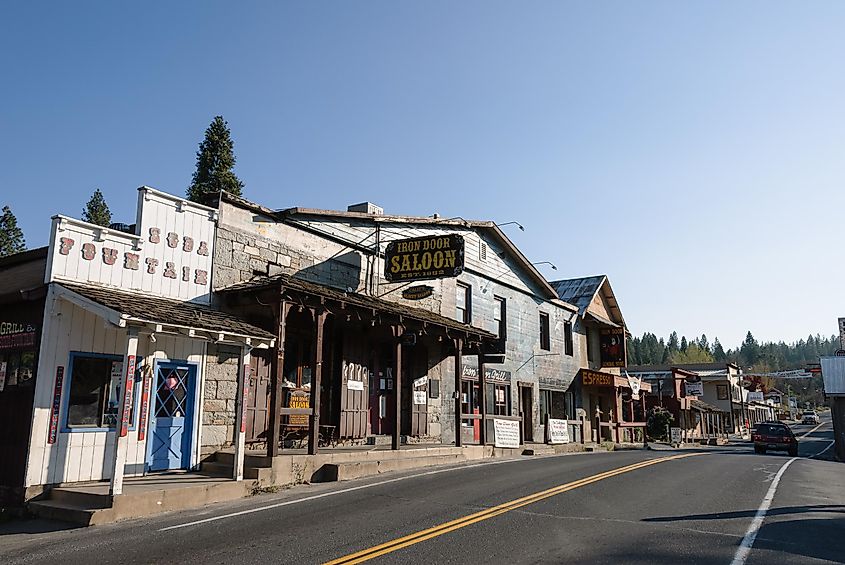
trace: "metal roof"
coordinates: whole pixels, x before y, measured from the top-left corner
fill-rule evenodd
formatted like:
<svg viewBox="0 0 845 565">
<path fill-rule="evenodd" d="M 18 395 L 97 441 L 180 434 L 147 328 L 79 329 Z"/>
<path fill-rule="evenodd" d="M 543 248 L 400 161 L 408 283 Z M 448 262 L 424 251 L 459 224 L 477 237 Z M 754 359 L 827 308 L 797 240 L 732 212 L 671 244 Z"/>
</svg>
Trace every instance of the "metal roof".
<svg viewBox="0 0 845 565">
<path fill-rule="evenodd" d="M 824 391 L 826 395 L 835 396 L 840 396 L 845 395 L 845 357 L 820 357 L 824 386 Z"/>
<path fill-rule="evenodd" d="M 619 325 L 626 327 L 625 321 L 617 300 L 606 275 L 594 276 L 554 281 L 550 282 L 561 300 L 575 305 L 579 309 L 579 314 L 583 317 L 596 295 L 604 289 L 604 296 L 609 312 L 618 317 Z"/>
</svg>

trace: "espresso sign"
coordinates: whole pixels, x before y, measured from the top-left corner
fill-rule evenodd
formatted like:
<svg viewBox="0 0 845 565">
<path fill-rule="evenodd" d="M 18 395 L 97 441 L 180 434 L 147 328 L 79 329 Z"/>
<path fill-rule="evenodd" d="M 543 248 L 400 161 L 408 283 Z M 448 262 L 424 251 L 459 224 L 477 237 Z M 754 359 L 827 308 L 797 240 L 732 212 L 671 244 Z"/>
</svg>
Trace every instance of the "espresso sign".
<svg viewBox="0 0 845 565">
<path fill-rule="evenodd" d="M 385 277 L 390 282 L 423 280 L 458 276 L 463 271 L 464 263 L 464 239 L 461 235 L 449 234 L 393 241 L 388 244 L 385 257 Z"/>
<path fill-rule="evenodd" d="M 593 371 L 585 369 L 581 369 L 582 385 L 585 386 L 590 386 L 613 387 L 615 382 L 614 375 L 610 374 Z"/>
</svg>

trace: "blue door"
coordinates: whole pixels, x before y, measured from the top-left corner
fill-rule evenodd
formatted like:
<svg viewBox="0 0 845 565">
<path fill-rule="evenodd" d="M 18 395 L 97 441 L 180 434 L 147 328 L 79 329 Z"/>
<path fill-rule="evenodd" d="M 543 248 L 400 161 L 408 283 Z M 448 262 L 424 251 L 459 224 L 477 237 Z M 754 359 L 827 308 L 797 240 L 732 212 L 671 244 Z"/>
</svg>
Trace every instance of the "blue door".
<svg viewBox="0 0 845 565">
<path fill-rule="evenodd" d="M 151 445 L 149 449 L 148 466 L 149 470 L 185 469 L 189 467 L 191 454 L 194 396 L 196 381 L 196 367 L 192 365 L 168 362 L 161 362 L 156 365 L 155 392 L 153 414 L 150 424 Z"/>
</svg>

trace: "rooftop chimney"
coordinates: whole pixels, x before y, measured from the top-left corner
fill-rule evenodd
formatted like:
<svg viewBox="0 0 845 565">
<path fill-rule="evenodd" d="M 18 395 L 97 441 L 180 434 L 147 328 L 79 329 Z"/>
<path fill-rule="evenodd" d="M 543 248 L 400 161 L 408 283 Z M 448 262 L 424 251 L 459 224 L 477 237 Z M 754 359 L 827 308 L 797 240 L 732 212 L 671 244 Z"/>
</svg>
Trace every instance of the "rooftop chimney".
<svg viewBox="0 0 845 565">
<path fill-rule="evenodd" d="M 370 202 L 362 202 L 364 203 L 355 204 L 348 206 L 347 211 L 350 212 L 355 212 L 364 213 L 372 215 L 383 215 L 384 211 L 382 207 Z"/>
</svg>

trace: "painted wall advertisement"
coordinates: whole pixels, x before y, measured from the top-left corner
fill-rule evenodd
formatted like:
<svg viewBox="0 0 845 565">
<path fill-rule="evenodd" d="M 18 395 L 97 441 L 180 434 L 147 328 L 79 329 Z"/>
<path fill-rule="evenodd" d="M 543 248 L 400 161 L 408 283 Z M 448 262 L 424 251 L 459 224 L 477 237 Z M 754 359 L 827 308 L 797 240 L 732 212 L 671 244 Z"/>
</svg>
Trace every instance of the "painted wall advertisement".
<svg viewBox="0 0 845 565">
<path fill-rule="evenodd" d="M 602 329 L 600 335 L 600 358 L 602 367 L 626 367 L 625 329 L 621 328 L 616 328 Z"/>
<path fill-rule="evenodd" d="M 519 421 L 515 420 L 506 420 L 497 418 L 493 420 L 494 424 L 495 447 L 510 448 L 519 448 L 520 444 L 520 432 Z"/>
<path fill-rule="evenodd" d="M 548 442 L 551 444 L 562 444 L 569 443 L 570 441 L 568 425 L 566 420 L 554 419 L 548 419 Z"/>
</svg>

